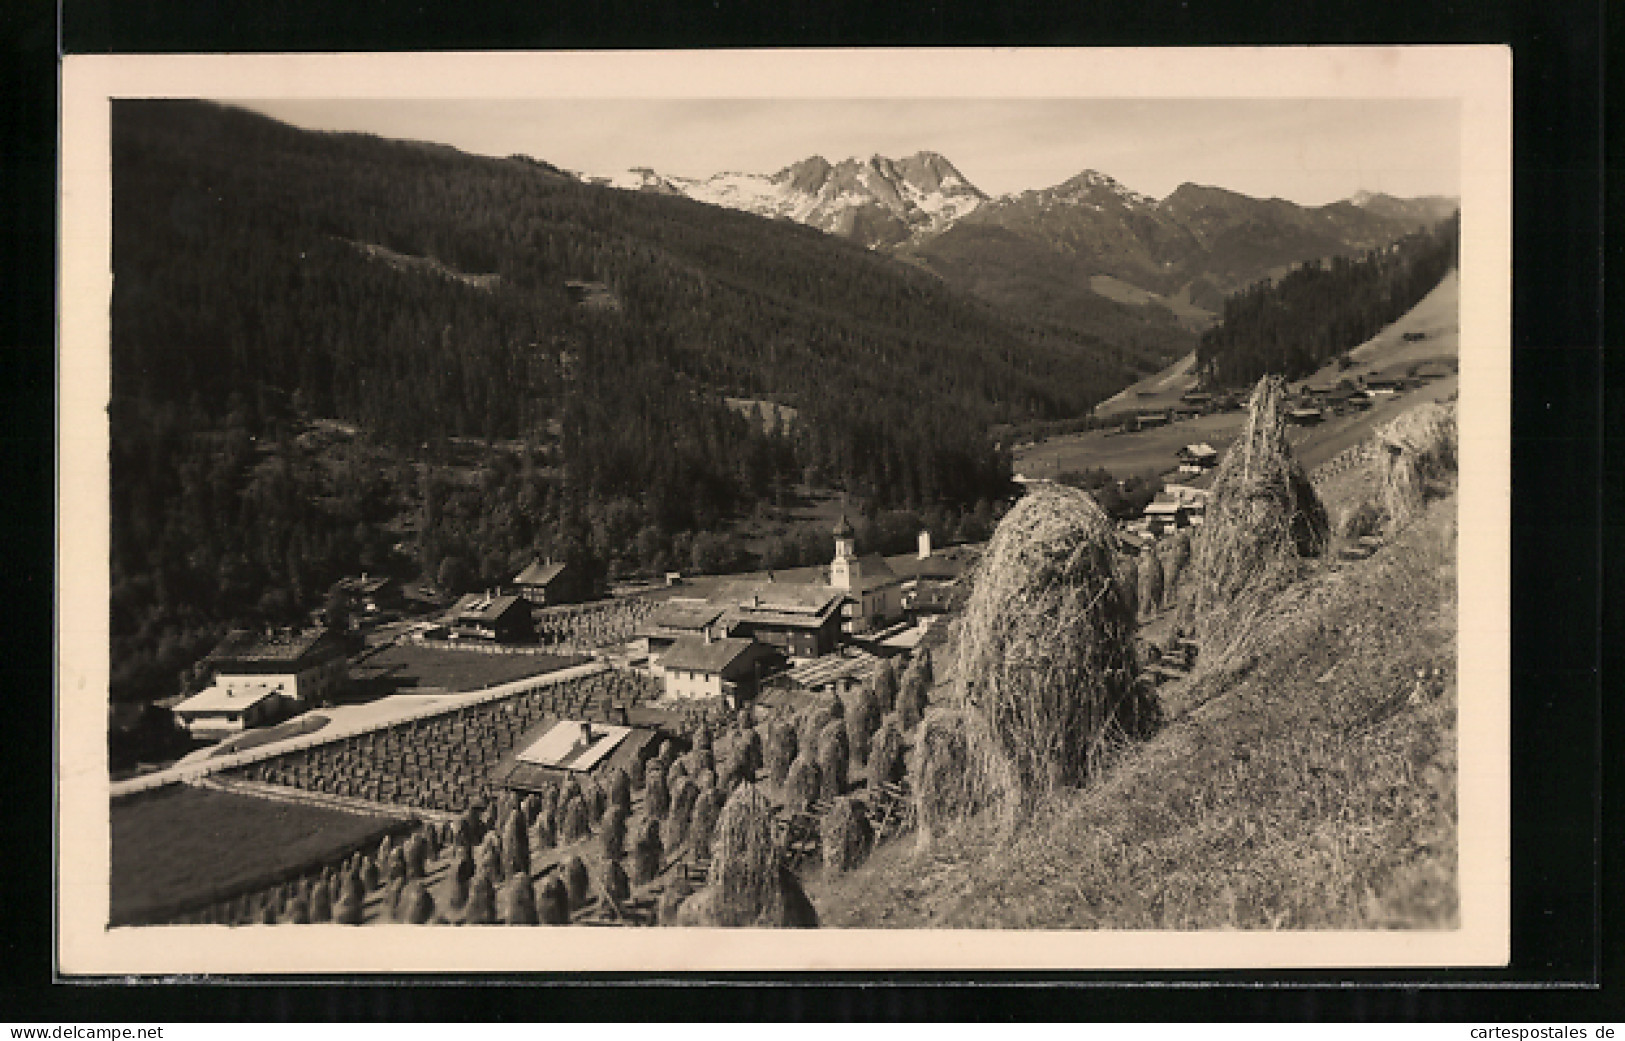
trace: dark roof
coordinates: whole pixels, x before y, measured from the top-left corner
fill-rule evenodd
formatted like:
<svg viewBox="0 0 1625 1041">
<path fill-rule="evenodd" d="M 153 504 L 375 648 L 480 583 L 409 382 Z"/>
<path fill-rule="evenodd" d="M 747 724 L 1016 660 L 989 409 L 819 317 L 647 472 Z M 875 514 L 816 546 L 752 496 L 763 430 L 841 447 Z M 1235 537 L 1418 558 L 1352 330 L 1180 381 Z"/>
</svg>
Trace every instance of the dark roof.
<svg viewBox="0 0 1625 1041">
<path fill-rule="evenodd" d="M 537 560 L 533 560 L 530 564 L 514 577 L 513 582 L 518 585 L 539 585 L 544 586 L 552 582 L 565 568 L 565 564 L 561 562 L 555 562 L 544 564 Z"/>
<path fill-rule="evenodd" d="M 719 674 L 757 645 L 750 639 L 728 638 L 707 640 L 699 636 L 688 636 L 677 640 L 660 659 L 661 667 L 668 670 L 677 669 Z"/>
<path fill-rule="evenodd" d="M 233 630 L 209 653 L 206 660 L 215 663 L 226 661 L 296 662 L 311 654 L 330 632 L 324 625 L 305 629 Z M 337 654 L 341 649 L 331 643 L 327 650 Z"/>
<path fill-rule="evenodd" d="M 826 584 L 763 582 L 738 590 L 727 615 L 729 625 L 741 622 L 765 625 L 778 625 L 799 628 L 821 628 L 837 610 L 845 597 L 845 593 Z"/>
<path fill-rule="evenodd" d="M 649 617 L 646 628 L 652 631 L 665 630 L 701 630 L 713 624 L 726 610 L 725 606 L 709 601 L 698 601 L 685 600 L 665 602 L 655 609 Z"/>
<path fill-rule="evenodd" d="M 495 622 L 517 607 L 521 607 L 528 612 L 528 607 L 518 596 L 512 595 L 489 596 L 485 594 L 468 594 L 461 598 L 447 615 L 448 619 L 463 621 Z"/>
<path fill-rule="evenodd" d="M 387 576 L 360 575 L 347 577 L 340 580 L 338 584 L 341 591 L 350 595 L 361 596 L 375 595 L 391 583 L 394 580 Z"/>
</svg>

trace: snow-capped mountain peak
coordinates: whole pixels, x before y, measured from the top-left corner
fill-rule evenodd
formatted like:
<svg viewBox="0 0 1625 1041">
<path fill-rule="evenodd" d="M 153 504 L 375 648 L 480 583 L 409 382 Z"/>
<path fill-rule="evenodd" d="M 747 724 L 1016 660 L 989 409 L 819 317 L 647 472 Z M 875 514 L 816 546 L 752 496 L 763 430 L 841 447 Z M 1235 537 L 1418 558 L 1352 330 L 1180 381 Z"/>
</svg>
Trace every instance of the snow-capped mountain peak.
<svg viewBox="0 0 1625 1041">
<path fill-rule="evenodd" d="M 703 179 L 662 175 L 641 167 L 612 178 L 594 179 L 599 183 L 630 190 L 678 193 L 698 201 L 772 217 L 789 218 L 825 231 L 850 236 L 868 245 L 893 244 L 937 232 L 981 206 L 988 199 L 945 158 L 936 152 L 923 151 L 899 160 L 876 154 L 864 159 L 850 157 L 834 164 L 816 154 L 771 174 L 719 173 Z"/>
</svg>

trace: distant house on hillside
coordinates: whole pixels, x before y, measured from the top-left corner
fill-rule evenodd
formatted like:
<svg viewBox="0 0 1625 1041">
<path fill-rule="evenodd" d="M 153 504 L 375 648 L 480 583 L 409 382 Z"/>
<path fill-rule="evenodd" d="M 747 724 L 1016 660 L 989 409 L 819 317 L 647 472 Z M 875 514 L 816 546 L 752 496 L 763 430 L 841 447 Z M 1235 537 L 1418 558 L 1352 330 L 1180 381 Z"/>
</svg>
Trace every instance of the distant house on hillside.
<svg viewBox="0 0 1625 1041">
<path fill-rule="evenodd" d="M 444 621 L 453 638 L 499 643 L 520 643 L 534 641 L 535 635 L 529 603 L 521 597 L 513 595 L 494 595 L 487 593 L 464 595 L 445 616 Z"/>
<path fill-rule="evenodd" d="M 227 635 L 201 663 L 213 677 L 207 688 L 173 706 L 176 719 L 196 736 L 221 736 L 276 721 L 289 711 L 322 702 L 342 690 L 348 678 L 346 649 L 337 634 L 323 625 L 304 629 L 236 630 Z"/>
<path fill-rule="evenodd" d="M 543 606 L 571 602 L 580 599 L 570 585 L 566 565 L 562 562 L 533 560 L 511 580 L 519 595 L 529 602 Z"/>
<path fill-rule="evenodd" d="M 342 578 L 336 585 L 336 589 L 351 609 L 366 612 L 378 612 L 398 605 L 402 597 L 400 586 L 394 579 L 387 576 L 373 576 L 364 572 L 359 575 Z"/>
<path fill-rule="evenodd" d="M 1220 454 L 1209 444 L 1202 442 L 1183 446 L 1177 454 L 1180 464 L 1180 473 L 1199 474 L 1217 466 Z"/>
<path fill-rule="evenodd" d="M 1297 425 L 1307 425 L 1318 424 L 1324 420 L 1324 413 L 1320 408 L 1308 407 L 1301 407 L 1288 410 L 1286 419 L 1290 422 Z"/>
</svg>

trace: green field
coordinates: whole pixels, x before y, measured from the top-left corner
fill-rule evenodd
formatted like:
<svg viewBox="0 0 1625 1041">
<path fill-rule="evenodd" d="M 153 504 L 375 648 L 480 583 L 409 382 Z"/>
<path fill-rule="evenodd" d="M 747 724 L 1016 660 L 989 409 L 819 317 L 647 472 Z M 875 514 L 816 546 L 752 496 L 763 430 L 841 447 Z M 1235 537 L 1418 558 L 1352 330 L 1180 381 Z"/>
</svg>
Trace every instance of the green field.
<svg viewBox="0 0 1625 1041">
<path fill-rule="evenodd" d="M 584 657 L 541 654 L 502 654 L 432 648 L 403 642 L 394 644 L 368 657 L 352 670 L 358 677 L 387 684 L 392 682 L 400 687 L 438 688 L 453 692 L 472 691 L 533 676 L 554 672 L 585 661 Z"/>
<path fill-rule="evenodd" d="M 167 920 L 196 907 L 275 884 L 309 866 L 332 861 L 402 825 L 404 820 L 358 815 L 321 807 L 286 803 L 181 785 L 172 785 L 153 792 L 113 801 L 110 807 L 111 839 L 111 925 L 139 924 Z"/>
</svg>

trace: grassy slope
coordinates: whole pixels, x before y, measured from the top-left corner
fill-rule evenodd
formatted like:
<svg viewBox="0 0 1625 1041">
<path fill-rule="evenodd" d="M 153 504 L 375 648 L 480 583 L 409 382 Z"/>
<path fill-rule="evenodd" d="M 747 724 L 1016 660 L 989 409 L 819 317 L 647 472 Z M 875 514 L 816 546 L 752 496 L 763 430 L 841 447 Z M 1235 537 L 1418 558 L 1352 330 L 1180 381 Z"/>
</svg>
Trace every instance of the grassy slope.
<svg viewBox="0 0 1625 1041">
<path fill-rule="evenodd" d="M 1449 927 L 1456 923 L 1455 499 L 1452 495 L 1367 561 L 1320 569 L 1305 580 L 1306 603 L 1278 619 L 1272 654 L 1229 676 L 1196 674 L 1186 687 L 1163 688 L 1170 724 L 1146 745 L 1126 752 L 1096 785 L 1039 808 L 1015 835 L 1002 839 L 973 824 L 958 838 L 918 852 L 910 838 L 885 848 L 864 868 L 837 881 L 816 881 L 809 890 L 826 924 L 846 926 L 1056 928 L 1312 928 Z M 1413 699 L 1415 667 L 1444 668 L 1443 688 Z M 1327 495 L 1333 510 L 1359 493 L 1357 473 Z"/>
<path fill-rule="evenodd" d="M 274 883 L 308 864 L 331 861 L 402 822 L 183 786 L 171 786 L 152 794 L 114 801 L 111 805 L 111 917 L 114 925 L 170 918 L 186 908 L 206 904 L 214 893 L 223 896 Z"/>
</svg>

